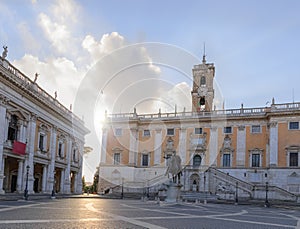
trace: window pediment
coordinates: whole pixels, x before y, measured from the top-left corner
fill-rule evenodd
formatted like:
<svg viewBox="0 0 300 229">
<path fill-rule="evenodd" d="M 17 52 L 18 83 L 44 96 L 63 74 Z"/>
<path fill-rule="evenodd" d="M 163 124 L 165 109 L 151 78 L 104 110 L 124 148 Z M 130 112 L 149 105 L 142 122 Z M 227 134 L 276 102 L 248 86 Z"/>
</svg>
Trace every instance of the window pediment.
<svg viewBox="0 0 300 229">
<path fill-rule="evenodd" d="M 263 149 L 257 148 L 252 148 L 254 149 L 250 149 L 249 152 L 253 154 L 257 153 L 255 154 L 261 154 L 263 151 Z"/>
<path fill-rule="evenodd" d="M 113 149 L 112 147 L 112 150 L 114 153 L 119 152 L 120 153 L 124 150 L 118 147 L 114 147 Z"/>
<path fill-rule="evenodd" d="M 26 120 L 27 120 L 28 116 L 28 115 L 21 110 L 17 109 L 10 109 L 9 108 L 8 113 L 10 116 L 15 115 L 19 118 L 17 119 Z"/>
<path fill-rule="evenodd" d="M 234 147 L 233 149 L 231 145 L 232 143 L 232 141 L 230 137 L 228 136 L 230 135 L 226 135 L 224 138 L 223 144 L 221 149 L 220 152 L 223 153 L 231 153 L 234 151 Z"/>
<path fill-rule="evenodd" d="M 286 147 L 285 146 L 286 151 L 293 152 L 299 152 L 300 150 L 300 145 L 291 145 Z"/>
</svg>

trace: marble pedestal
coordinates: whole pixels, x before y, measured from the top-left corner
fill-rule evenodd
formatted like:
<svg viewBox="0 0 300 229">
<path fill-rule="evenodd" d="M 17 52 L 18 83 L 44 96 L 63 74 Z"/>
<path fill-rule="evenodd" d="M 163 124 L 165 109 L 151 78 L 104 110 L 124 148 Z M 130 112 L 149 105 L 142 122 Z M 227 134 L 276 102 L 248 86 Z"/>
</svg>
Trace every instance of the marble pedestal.
<svg viewBox="0 0 300 229">
<path fill-rule="evenodd" d="M 174 203 L 178 202 L 178 201 L 180 197 L 180 190 L 182 186 L 181 184 L 171 183 L 171 182 L 165 186 L 167 186 L 167 189 L 165 202 L 170 203 Z"/>
</svg>

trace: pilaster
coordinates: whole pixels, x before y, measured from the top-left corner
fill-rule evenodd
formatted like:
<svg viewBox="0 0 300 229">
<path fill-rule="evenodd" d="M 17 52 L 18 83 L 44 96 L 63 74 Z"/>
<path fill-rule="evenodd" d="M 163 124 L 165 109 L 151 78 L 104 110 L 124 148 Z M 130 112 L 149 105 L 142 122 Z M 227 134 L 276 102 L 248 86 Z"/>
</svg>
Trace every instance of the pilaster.
<svg viewBox="0 0 300 229">
<path fill-rule="evenodd" d="M 211 127 L 210 132 L 209 150 L 209 165 L 211 166 L 215 166 L 217 165 L 217 161 L 218 149 L 218 128 L 216 127 Z"/>
<path fill-rule="evenodd" d="M 129 165 L 136 165 L 136 158 L 137 150 L 138 134 L 138 129 L 136 128 L 131 128 L 130 131 L 130 142 L 129 159 Z"/>
<path fill-rule="evenodd" d="M 6 99 L 1 94 L 0 97 L 0 126 L 3 127 L 4 127 L 2 131 L 0 131 L 0 194 L 3 193 L 4 193 L 3 187 L 4 175 L 4 167 L 3 150 L 5 138 L 5 133 L 7 132 L 6 123 Z"/>
<path fill-rule="evenodd" d="M 186 158 L 186 132 L 187 134 L 186 128 L 181 128 L 179 134 L 179 155 L 183 164 L 186 164 L 187 163 Z"/>
<path fill-rule="evenodd" d="M 237 137 L 237 145 L 236 164 L 238 167 L 242 167 L 245 166 L 245 162 L 246 144 L 246 133 L 245 126 L 241 125 L 242 126 L 238 126 Z"/>
<path fill-rule="evenodd" d="M 70 170 L 71 164 L 72 148 L 73 143 L 72 145 L 72 140 L 69 136 L 68 141 L 68 143 L 67 158 L 66 157 L 67 161 L 67 166 L 65 170 L 64 177 L 64 193 L 70 193 Z"/>
<path fill-rule="evenodd" d="M 47 185 L 46 190 L 50 192 L 52 191 L 54 183 L 54 175 L 55 167 L 56 149 L 56 143 L 57 131 L 57 127 L 55 126 L 53 126 L 51 130 L 50 145 L 49 149 L 50 153 L 50 165 L 48 166 L 47 181 Z"/>
<path fill-rule="evenodd" d="M 37 116 L 34 114 L 32 114 L 30 118 L 29 125 L 29 133 L 28 150 L 26 159 L 24 167 L 25 168 L 28 164 L 30 168 L 29 167 L 28 186 L 28 191 L 29 193 L 33 193 L 33 187 L 34 179 L 33 175 L 34 171 L 34 166 L 33 162 L 35 143 L 36 125 Z M 23 177 L 26 177 L 26 171 L 23 171 Z"/>
<path fill-rule="evenodd" d="M 162 129 L 155 129 L 154 148 L 155 146 L 154 151 L 154 165 L 160 165 L 161 161 L 159 160 L 161 160 L 161 156 L 162 148 L 161 150 L 162 140 Z"/>
<path fill-rule="evenodd" d="M 269 123 L 270 133 L 269 137 L 270 147 L 270 154 L 269 152 L 270 158 L 270 167 L 274 167 L 278 165 L 278 126 L 277 122 L 271 122 Z"/>
<path fill-rule="evenodd" d="M 103 128 L 102 131 L 102 138 L 101 153 L 101 157 L 100 164 L 105 164 L 106 162 L 107 144 L 107 136 L 108 132 L 106 128 Z"/>
</svg>

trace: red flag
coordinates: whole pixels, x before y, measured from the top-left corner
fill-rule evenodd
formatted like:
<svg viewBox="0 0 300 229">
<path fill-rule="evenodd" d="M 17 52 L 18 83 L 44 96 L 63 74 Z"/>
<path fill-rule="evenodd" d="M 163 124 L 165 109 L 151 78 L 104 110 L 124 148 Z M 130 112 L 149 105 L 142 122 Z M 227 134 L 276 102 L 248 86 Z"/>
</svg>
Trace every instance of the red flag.
<svg viewBox="0 0 300 229">
<path fill-rule="evenodd" d="M 26 144 L 21 142 L 15 141 L 14 140 L 12 152 L 17 153 L 15 154 L 25 155 L 26 145 Z"/>
</svg>

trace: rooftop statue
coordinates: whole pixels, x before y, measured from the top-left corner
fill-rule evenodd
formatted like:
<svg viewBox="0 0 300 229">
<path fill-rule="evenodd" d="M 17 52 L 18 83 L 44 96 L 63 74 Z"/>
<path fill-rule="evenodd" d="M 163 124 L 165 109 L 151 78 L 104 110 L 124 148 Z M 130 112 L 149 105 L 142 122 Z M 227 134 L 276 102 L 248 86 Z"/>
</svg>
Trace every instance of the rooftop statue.
<svg viewBox="0 0 300 229">
<path fill-rule="evenodd" d="M 8 51 L 8 47 L 7 46 L 3 46 L 4 51 L 2 53 L 2 57 L 4 60 L 7 56 Z"/>
</svg>

